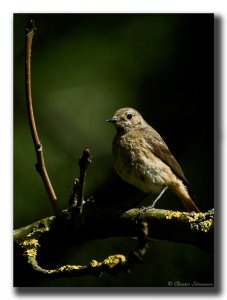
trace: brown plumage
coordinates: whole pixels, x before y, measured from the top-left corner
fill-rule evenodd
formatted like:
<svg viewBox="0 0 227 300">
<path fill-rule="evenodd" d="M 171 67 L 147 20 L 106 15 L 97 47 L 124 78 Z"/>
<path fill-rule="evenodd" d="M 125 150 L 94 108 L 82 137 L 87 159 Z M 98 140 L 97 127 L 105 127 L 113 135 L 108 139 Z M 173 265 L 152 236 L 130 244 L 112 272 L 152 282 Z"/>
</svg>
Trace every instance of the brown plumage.
<svg viewBox="0 0 227 300">
<path fill-rule="evenodd" d="M 155 200 L 154 205 L 167 188 L 168 188 L 178 196 L 187 210 L 199 212 L 199 210 L 193 201 L 190 195 L 190 186 L 180 166 L 157 131 L 154 130 L 142 117 L 139 112 L 131 108 L 122 108 L 115 112 L 113 118 L 106 121 L 113 123 L 117 130 L 117 133 L 113 141 L 112 150 L 114 167 L 119 175 L 126 181 L 147 193 L 153 192 L 159 194 L 158 198 Z"/>
</svg>

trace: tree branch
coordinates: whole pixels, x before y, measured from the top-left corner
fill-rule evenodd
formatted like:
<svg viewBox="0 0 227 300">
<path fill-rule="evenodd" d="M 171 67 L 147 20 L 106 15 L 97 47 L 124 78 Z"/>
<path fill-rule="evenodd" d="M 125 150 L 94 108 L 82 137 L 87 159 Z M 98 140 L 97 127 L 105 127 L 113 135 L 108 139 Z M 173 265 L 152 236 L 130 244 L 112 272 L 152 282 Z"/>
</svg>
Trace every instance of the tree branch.
<svg viewBox="0 0 227 300">
<path fill-rule="evenodd" d="M 71 207 L 67 212 L 67 219 L 61 220 L 51 217 L 38 221 L 28 226 L 14 231 L 14 241 L 19 244 L 22 248 L 29 264 L 35 270 L 50 277 L 61 277 L 89 275 L 99 275 L 103 272 L 112 273 L 127 271 L 135 262 L 141 261 L 146 252 L 148 238 L 166 240 L 176 242 L 185 243 L 197 246 L 207 251 L 213 251 L 213 245 L 214 215 L 214 209 L 204 213 L 192 213 L 173 211 L 158 209 L 150 209 L 142 214 L 139 209 L 132 209 L 123 212 L 119 209 L 96 207 L 88 202 L 85 206 L 83 213 L 83 222 L 78 218 L 78 214 L 74 215 Z M 37 260 L 37 255 L 39 247 L 43 246 L 47 243 L 48 247 L 61 244 L 65 247 L 72 244 L 77 245 L 91 239 L 117 237 L 137 237 L 138 243 L 134 250 L 127 255 L 123 254 L 115 254 L 108 257 L 101 262 L 94 259 L 84 266 L 78 265 L 63 265 L 55 269 L 48 270 L 41 267 Z M 72 216 L 69 219 L 68 215 Z"/>
<path fill-rule="evenodd" d="M 61 210 L 54 190 L 52 185 L 46 168 L 45 163 L 42 144 L 41 144 L 36 126 L 34 114 L 33 109 L 32 99 L 31 78 L 31 54 L 33 37 L 35 33 L 36 28 L 35 27 L 34 20 L 30 20 L 27 25 L 26 30 L 26 60 L 25 65 L 26 87 L 26 98 L 28 115 L 31 132 L 34 146 L 37 158 L 36 168 L 40 175 L 47 191 L 52 208 L 55 215 L 59 215 Z"/>
</svg>

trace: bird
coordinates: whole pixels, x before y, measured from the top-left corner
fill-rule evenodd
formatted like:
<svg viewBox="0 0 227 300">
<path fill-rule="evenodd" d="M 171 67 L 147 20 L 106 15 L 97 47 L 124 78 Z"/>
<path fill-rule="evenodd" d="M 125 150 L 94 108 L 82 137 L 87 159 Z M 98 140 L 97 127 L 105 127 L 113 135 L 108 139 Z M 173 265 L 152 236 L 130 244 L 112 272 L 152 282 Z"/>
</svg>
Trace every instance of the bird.
<svg viewBox="0 0 227 300">
<path fill-rule="evenodd" d="M 191 188 L 179 164 L 158 132 L 147 123 L 139 112 L 132 108 L 126 107 L 117 110 L 111 119 L 107 119 L 106 121 L 113 124 L 117 131 L 112 143 L 112 155 L 113 165 L 117 173 L 123 180 L 136 187 L 147 194 L 153 193 L 158 194 L 157 198 L 153 201 L 152 205 L 147 206 L 147 208 L 154 208 L 157 202 L 167 189 L 176 194 L 188 212 L 200 212 L 200 211 L 192 199 L 193 197 Z"/>
</svg>

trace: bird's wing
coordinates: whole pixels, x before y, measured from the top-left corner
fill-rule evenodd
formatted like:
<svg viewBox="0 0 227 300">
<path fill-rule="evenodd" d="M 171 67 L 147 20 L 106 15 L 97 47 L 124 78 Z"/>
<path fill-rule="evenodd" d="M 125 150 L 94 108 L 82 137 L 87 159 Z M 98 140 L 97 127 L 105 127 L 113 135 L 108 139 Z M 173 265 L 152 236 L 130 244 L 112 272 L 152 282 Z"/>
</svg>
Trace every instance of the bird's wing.
<svg viewBox="0 0 227 300">
<path fill-rule="evenodd" d="M 175 174 L 176 175 L 183 181 L 186 186 L 190 189 L 189 183 L 188 182 L 180 166 L 176 160 L 163 140 L 159 134 L 151 127 L 146 126 L 145 128 L 141 129 L 146 142 L 148 146 L 155 155 L 159 157 L 162 161 L 168 165 Z"/>
</svg>

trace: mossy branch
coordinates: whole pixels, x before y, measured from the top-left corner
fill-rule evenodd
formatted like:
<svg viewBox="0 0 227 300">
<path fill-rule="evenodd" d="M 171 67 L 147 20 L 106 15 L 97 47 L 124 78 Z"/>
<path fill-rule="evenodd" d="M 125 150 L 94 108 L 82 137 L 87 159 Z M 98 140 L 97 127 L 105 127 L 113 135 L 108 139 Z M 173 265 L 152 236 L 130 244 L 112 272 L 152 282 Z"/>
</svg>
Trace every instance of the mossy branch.
<svg viewBox="0 0 227 300">
<path fill-rule="evenodd" d="M 204 213 L 190 213 L 158 209 L 151 209 L 141 215 L 140 209 L 131 209 L 123 212 L 119 209 L 107 208 L 99 208 L 89 204 L 84 211 L 83 216 L 83 223 L 78 218 L 78 214 L 75 215 L 77 219 L 74 219 L 72 208 L 64 212 L 67 219 L 61 218 L 60 220 L 54 217 L 50 217 L 36 222 L 30 225 L 14 231 L 14 241 L 21 246 L 28 262 L 34 270 L 39 272 L 51 278 L 88 275 L 101 275 L 102 272 L 113 273 L 119 273 L 127 270 L 136 262 L 141 261 L 146 251 L 148 239 L 157 239 L 190 244 L 197 246 L 207 251 L 213 251 L 214 209 Z M 88 240 L 101 238 L 102 239 L 116 236 L 125 237 L 137 237 L 138 242 L 136 248 L 127 255 L 118 253 L 110 256 L 100 262 L 95 259 L 91 260 L 87 265 L 63 265 L 57 268 L 48 270 L 39 266 L 37 259 L 38 248 L 48 242 L 48 246 L 64 242 L 64 246 L 81 243 Z"/>
</svg>

